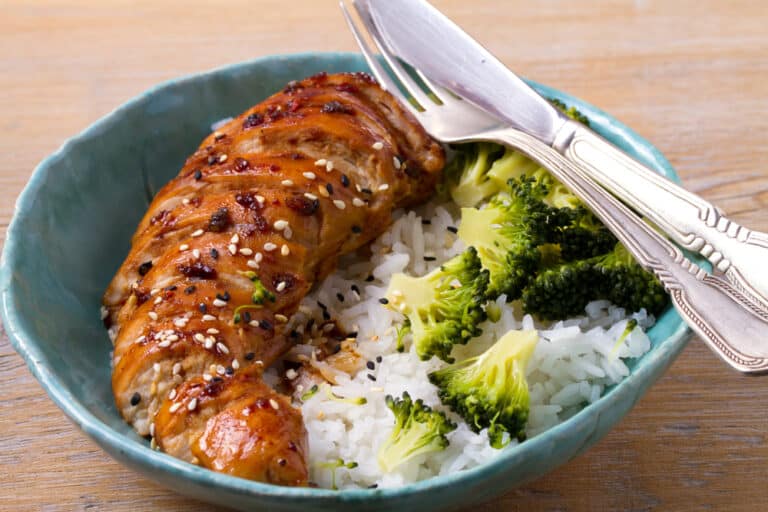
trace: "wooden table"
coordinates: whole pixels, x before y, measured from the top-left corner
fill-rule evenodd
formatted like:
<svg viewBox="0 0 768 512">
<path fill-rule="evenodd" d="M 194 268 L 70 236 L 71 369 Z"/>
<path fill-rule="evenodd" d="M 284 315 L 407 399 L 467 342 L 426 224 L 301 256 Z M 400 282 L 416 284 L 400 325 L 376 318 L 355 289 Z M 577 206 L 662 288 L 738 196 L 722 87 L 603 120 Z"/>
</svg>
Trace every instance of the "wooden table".
<svg viewBox="0 0 768 512">
<path fill-rule="evenodd" d="M 737 222 L 768 232 L 768 7 L 760 0 L 726 1 L 713 0 L 557 1 L 435 0 L 436 4 L 478 38 L 519 73 L 570 92 L 609 111 L 657 145 L 678 170 L 687 187 L 722 206 Z M 163 80 L 267 54 L 315 50 L 356 50 L 334 0 L 233 0 L 216 9 L 203 0 L 128 2 L 4 0 L 0 20 L 0 128 L 0 239 L 4 238 L 15 200 L 35 165 L 64 141 L 129 98 Z M 587 453 L 554 472 L 478 509 L 535 511 L 662 510 L 765 510 L 768 506 L 768 378 L 746 378 L 726 368 L 700 341 L 694 339 L 672 368 L 613 432 Z M 46 396 L 0 332 L 0 510 L 72 511 L 213 510 L 208 506 L 177 495 L 118 465 L 73 427 Z"/>
</svg>

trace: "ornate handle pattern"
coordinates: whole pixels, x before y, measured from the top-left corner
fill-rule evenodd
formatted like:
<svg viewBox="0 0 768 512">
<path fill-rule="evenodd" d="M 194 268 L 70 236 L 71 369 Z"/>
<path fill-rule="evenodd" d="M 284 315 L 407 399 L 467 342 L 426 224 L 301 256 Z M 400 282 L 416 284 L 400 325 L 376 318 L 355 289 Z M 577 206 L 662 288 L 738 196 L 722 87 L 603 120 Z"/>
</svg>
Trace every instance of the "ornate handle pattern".
<svg viewBox="0 0 768 512">
<path fill-rule="evenodd" d="M 687 323 L 714 351 L 735 368 L 746 373 L 768 372 L 768 343 L 765 339 L 768 329 L 768 310 L 744 297 L 740 289 L 724 279 L 709 274 L 686 258 L 680 249 L 670 242 L 623 204 L 594 183 L 586 171 L 534 138 L 514 130 L 505 130 L 487 134 L 492 140 L 515 147 L 540 163 L 584 201 L 628 249 L 642 266 L 654 272 L 670 294 L 673 304 Z"/>
<path fill-rule="evenodd" d="M 725 274 L 726 278 L 748 299 L 768 310 L 768 273 L 763 270 L 768 254 L 768 235 L 753 231 L 729 220 L 720 210 L 710 203 L 652 171 L 628 156 L 584 126 L 568 121 L 554 147 L 581 168 L 592 178 L 656 224 L 683 247 L 707 258 L 716 270 Z"/>
</svg>

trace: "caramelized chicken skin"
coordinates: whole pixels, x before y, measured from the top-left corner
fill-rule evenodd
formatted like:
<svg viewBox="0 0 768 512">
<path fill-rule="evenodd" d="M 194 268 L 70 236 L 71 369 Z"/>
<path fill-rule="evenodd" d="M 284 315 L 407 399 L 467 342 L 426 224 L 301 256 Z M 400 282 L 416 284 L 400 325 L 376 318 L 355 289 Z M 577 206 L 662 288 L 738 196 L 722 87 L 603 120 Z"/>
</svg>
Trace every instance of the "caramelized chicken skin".
<svg viewBox="0 0 768 512">
<path fill-rule="evenodd" d="M 158 192 L 133 237 L 132 249 L 104 295 L 104 307 L 114 344 L 113 392 L 119 410 L 141 435 L 153 435 L 153 444 L 176 457 L 228 474 L 284 485 L 307 485 L 307 439 L 300 411 L 261 380 L 261 372 L 291 347 L 292 337 L 284 326 L 312 285 L 332 272 L 339 256 L 367 244 L 388 226 L 393 209 L 422 201 L 431 194 L 444 163 L 444 153 L 405 110 L 366 74 L 319 75 L 293 83 L 208 136 L 174 179 Z"/>
</svg>

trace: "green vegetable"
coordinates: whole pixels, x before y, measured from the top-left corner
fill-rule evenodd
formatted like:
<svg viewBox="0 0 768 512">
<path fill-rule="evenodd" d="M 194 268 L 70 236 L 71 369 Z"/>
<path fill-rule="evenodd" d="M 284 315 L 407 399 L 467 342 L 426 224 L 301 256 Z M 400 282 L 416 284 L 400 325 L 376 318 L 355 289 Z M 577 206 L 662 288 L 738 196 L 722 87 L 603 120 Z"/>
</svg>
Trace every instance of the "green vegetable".
<svg viewBox="0 0 768 512">
<path fill-rule="evenodd" d="M 617 340 L 612 349 L 611 355 L 615 358 L 620 348 L 626 339 L 634 330 L 638 325 L 637 319 L 631 318 L 633 319 L 628 320 L 624 330 Z"/>
<path fill-rule="evenodd" d="M 408 319 L 399 334 L 400 344 L 407 328 L 412 333 L 416 351 L 421 359 L 426 360 L 434 355 L 451 363 L 450 352 L 455 344 L 465 344 L 471 338 L 482 333 L 478 326 L 487 317 L 483 307 L 488 280 L 488 272 L 482 269 L 476 250 L 471 247 L 463 253 L 453 258 L 425 276 L 413 277 L 402 274 L 395 274 L 392 278 L 386 295 L 389 306 L 401 311 Z"/>
<path fill-rule="evenodd" d="M 525 376 L 526 366 L 539 339 L 536 330 L 525 331 L 510 331 L 482 354 L 436 371 L 429 374 L 429 379 L 437 388 L 441 401 L 464 419 L 470 428 L 477 432 L 487 427 L 491 445 L 495 448 L 503 448 L 513 437 L 521 441 L 525 439 L 525 426 L 529 415 L 530 401 L 527 381 Z"/>
<path fill-rule="evenodd" d="M 446 434 L 456 429 L 456 425 L 447 418 L 444 413 L 433 410 L 420 399 L 413 401 L 408 393 L 404 392 L 401 398 L 394 398 L 390 395 L 386 396 L 386 405 L 393 412 L 395 419 L 395 425 L 390 435 L 380 448 L 378 452 L 378 464 L 384 471 L 389 472 L 401 464 L 417 456 L 443 450 L 449 445 Z"/>
<path fill-rule="evenodd" d="M 241 313 L 243 310 L 254 309 L 260 309 L 265 301 L 275 302 L 276 298 L 274 294 L 264 287 L 257 274 L 252 271 L 241 271 L 240 274 L 246 276 L 252 281 L 254 290 L 252 294 L 251 299 L 253 304 L 242 305 L 237 307 L 234 311 L 233 323 L 238 324 L 241 320 Z"/>
<path fill-rule="evenodd" d="M 334 401 L 346 403 L 353 405 L 363 405 L 367 403 L 367 399 L 364 397 L 357 397 L 347 398 L 337 395 L 331 391 L 330 386 L 325 387 L 326 392 L 326 396 L 330 399 Z"/>
<path fill-rule="evenodd" d="M 307 391 L 301 395 L 301 399 L 304 403 L 317 393 L 319 389 L 318 385 L 315 384 Z"/>
<path fill-rule="evenodd" d="M 336 470 L 343 467 L 343 468 L 352 469 L 358 467 L 358 463 L 353 461 L 349 462 L 345 462 L 344 460 L 339 458 L 339 459 L 318 464 L 318 467 L 331 470 L 331 489 L 338 490 L 336 482 Z"/>
<path fill-rule="evenodd" d="M 451 196 L 458 205 L 464 207 L 474 206 L 499 191 L 498 184 L 489 179 L 488 173 L 494 156 L 502 152 L 503 148 L 497 144 L 481 142 L 470 144 L 465 144 L 456 147 L 456 154 L 445 170 L 448 187 Z"/>
</svg>

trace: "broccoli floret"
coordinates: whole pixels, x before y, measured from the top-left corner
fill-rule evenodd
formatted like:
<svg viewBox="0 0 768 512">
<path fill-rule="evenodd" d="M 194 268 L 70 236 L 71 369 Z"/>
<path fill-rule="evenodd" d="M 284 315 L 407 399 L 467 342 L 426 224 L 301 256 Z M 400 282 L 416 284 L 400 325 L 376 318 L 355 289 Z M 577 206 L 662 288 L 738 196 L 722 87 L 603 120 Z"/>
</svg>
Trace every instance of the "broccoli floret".
<svg viewBox="0 0 768 512">
<path fill-rule="evenodd" d="M 590 125 L 589 119 L 573 106 L 569 107 L 566 104 L 559 100 L 554 98 L 549 99 L 551 104 L 557 108 L 562 112 L 568 117 L 579 122 L 580 122 L 586 126 Z"/>
<path fill-rule="evenodd" d="M 250 309 L 256 310 L 261 309 L 263 303 L 267 300 L 275 302 L 276 298 L 274 294 L 267 289 L 260 280 L 257 274 L 252 271 L 239 272 L 239 273 L 249 278 L 253 284 L 253 292 L 251 298 L 252 304 L 241 305 L 234 310 L 233 322 L 236 324 L 240 322 L 242 311 Z"/>
<path fill-rule="evenodd" d="M 423 277 L 413 277 L 402 274 L 395 274 L 390 281 L 386 303 L 406 316 L 407 324 L 403 329 L 410 329 L 417 353 L 421 359 L 426 360 L 434 355 L 451 363 L 450 352 L 455 344 L 466 344 L 468 340 L 482 333 L 478 326 L 487 317 L 483 307 L 488 281 L 488 272 L 482 269 L 476 250 L 471 247 L 463 253 L 453 258 Z M 408 331 L 401 331 L 402 335 Z"/>
<path fill-rule="evenodd" d="M 483 142 L 457 146 L 455 156 L 446 168 L 445 173 L 451 197 L 459 206 L 473 206 L 498 192 L 499 188 L 497 184 L 489 179 L 488 172 L 495 155 L 502 153 L 503 147 L 496 144 Z"/>
<path fill-rule="evenodd" d="M 523 310 L 528 313 L 537 314 L 540 318 L 548 320 L 560 319 L 583 313 L 586 305 L 592 300 L 606 299 L 618 306 L 634 312 L 644 308 L 650 313 L 659 314 L 667 304 L 668 298 L 662 286 L 655 276 L 641 267 L 621 243 L 616 243 L 611 252 L 593 258 L 563 263 L 552 268 L 541 271 L 524 290 L 522 296 Z"/>
<path fill-rule="evenodd" d="M 536 330 L 510 331 L 482 354 L 436 371 L 429 374 L 429 379 L 438 389 L 438 394 L 442 402 L 465 419 L 469 427 L 478 432 L 484 428 L 488 428 L 489 439 L 493 448 L 502 448 L 507 442 L 504 433 L 521 441 L 525 439 L 525 426 L 528 418 L 530 403 L 527 380 L 525 376 L 526 366 L 539 339 Z"/>
<path fill-rule="evenodd" d="M 560 259 L 564 261 L 571 261 L 590 258 L 610 252 L 618 241 L 613 233 L 598 220 L 591 211 L 582 205 L 565 210 L 569 213 L 570 221 L 556 229 L 552 242 L 558 244 Z"/>
<path fill-rule="evenodd" d="M 387 440 L 383 443 L 378 452 L 378 463 L 384 471 L 389 472 L 401 464 L 419 455 L 440 451 L 445 449 L 450 443 L 445 435 L 456 429 L 456 425 L 447 418 L 444 413 L 432 410 L 429 406 L 424 405 L 421 399 L 413 401 L 408 393 L 404 392 L 401 398 L 393 398 L 390 394 L 385 398 L 387 407 L 393 412 L 395 419 L 395 426 Z"/>
<path fill-rule="evenodd" d="M 547 187 L 524 176 L 519 179 L 510 181 L 509 188 L 510 195 L 500 195 L 493 198 L 484 209 L 463 208 L 461 214 L 462 219 L 458 232 L 459 238 L 467 244 L 476 248 L 483 267 L 489 271 L 488 297 L 493 299 L 505 293 L 508 301 L 516 300 L 537 269 L 541 258 L 538 246 L 553 237 L 552 231 L 560 222 L 561 212 L 544 204 L 542 199 L 547 193 Z"/>
</svg>

